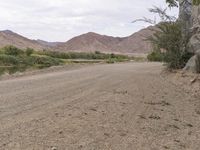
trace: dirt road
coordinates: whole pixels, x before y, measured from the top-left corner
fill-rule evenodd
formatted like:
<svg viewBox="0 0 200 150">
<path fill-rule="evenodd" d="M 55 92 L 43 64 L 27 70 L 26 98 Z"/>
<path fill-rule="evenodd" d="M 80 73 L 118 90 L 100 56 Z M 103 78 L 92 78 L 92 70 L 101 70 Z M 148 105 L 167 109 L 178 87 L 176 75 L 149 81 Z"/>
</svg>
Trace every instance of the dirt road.
<svg viewBox="0 0 200 150">
<path fill-rule="evenodd" d="M 179 150 L 199 150 L 200 144 L 200 116 L 197 112 L 198 99 L 193 97 L 167 80 L 161 77 L 160 73 L 163 68 L 161 64 L 157 63 L 123 63 L 125 64 L 101 65 L 88 66 L 71 70 L 62 69 L 59 71 L 34 74 L 0 81 L 0 150 L 7 150 L 77 150 L 160 150 L 164 149 Z"/>
</svg>

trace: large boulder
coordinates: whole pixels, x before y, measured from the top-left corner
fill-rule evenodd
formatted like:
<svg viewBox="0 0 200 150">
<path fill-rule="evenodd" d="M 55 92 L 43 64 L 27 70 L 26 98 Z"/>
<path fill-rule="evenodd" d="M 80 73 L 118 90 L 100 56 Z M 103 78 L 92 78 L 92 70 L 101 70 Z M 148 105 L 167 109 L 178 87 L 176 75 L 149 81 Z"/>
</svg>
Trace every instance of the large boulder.
<svg viewBox="0 0 200 150">
<path fill-rule="evenodd" d="M 188 4 L 188 10 L 187 11 L 181 10 L 182 9 L 184 9 L 184 7 L 180 8 L 180 14 L 179 18 L 180 17 L 185 15 L 181 14 L 182 13 L 191 12 L 191 15 L 189 21 L 183 20 L 183 27 L 185 27 L 185 31 L 182 32 L 186 35 L 189 35 L 189 42 L 187 47 L 187 51 L 195 54 L 194 55 L 190 60 L 189 60 L 184 69 L 185 70 L 192 71 L 190 72 L 200 73 L 200 5 L 192 5 L 192 0 L 190 0 L 191 8 Z M 180 7 L 181 5 L 181 1 L 183 5 L 184 3 L 183 1 L 186 3 L 188 3 L 187 0 L 183 0 L 180 0 Z M 191 11 L 189 11 L 190 8 Z M 182 18 L 185 19 L 187 18 Z"/>
<path fill-rule="evenodd" d="M 189 46 L 188 50 L 189 52 L 196 53 L 200 50 L 200 6 L 193 6 L 192 11 L 192 24 L 191 33 L 191 37 L 189 41 L 188 48 Z"/>
<path fill-rule="evenodd" d="M 185 71 L 189 71 L 195 73 L 200 73 L 200 50 L 198 50 L 194 56 L 189 60 L 184 69 Z"/>
</svg>

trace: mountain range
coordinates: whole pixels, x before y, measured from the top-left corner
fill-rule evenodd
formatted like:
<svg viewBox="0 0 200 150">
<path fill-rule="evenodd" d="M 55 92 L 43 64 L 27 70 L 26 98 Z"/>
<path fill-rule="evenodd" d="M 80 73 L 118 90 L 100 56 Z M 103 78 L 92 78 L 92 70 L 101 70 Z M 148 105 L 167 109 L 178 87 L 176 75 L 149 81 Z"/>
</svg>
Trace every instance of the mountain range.
<svg viewBox="0 0 200 150">
<path fill-rule="evenodd" d="M 65 52 L 69 51 L 86 52 L 91 52 L 98 51 L 108 53 L 112 53 L 133 54 L 133 53 L 142 54 L 149 53 L 152 49 L 152 48 L 151 44 L 147 41 L 145 39 L 150 36 L 152 36 L 155 31 L 155 27 L 151 26 L 146 28 L 145 28 L 129 36 L 125 37 L 115 37 L 104 35 L 102 35 L 92 32 L 87 33 L 73 38 L 68 41 L 64 42 L 49 42 L 41 40 L 32 40 L 22 36 L 9 30 L 0 31 L 0 47 L 3 47 L 7 45 L 11 45 L 24 49 L 28 47 L 31 48 L 38 50 L 43 50 L 43 49 L 59 51 Z"/>
</svg>

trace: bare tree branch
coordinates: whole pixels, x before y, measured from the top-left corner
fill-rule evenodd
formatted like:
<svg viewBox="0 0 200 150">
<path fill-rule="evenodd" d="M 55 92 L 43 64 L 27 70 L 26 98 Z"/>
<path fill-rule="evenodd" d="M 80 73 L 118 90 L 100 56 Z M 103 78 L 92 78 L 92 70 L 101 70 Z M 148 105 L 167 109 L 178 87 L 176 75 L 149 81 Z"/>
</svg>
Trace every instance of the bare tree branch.
<svg viewBox="0 0 200 150">
<path fill-rule="evenodd" d="M 166 21 L 172 22 L 176 20 L 177 18 L 175 16 L 171 16 L 167 14 L 167 8 L 165 8 L 163 9 L 156 6 L 154 6 L 154 7 L 149 9 L 149 12 L 156 14 L 158 14 L 161 20 L 161 22 L 168 22 Z"/>
<path fill-rule="evenodd" d="M 141 22 L 145 22 L 153 25 L 157 24 L 156 17 L 154 17 L 154 20 L 146 18 L 147 17 L 142 17 L 144 18 L 134 20 L 133 22 L 132 20 L 132 23 Z"/>
<path fill-rule="evenodd" d="M 157 14 L 159 17 L 161 21 L 159 22 L 174 22 L 178 19 L 174 16 L 171 16 L 167 14 L 167 8 L 163 9 L 156 6 L 153 6 L 155 7 L 149 9 L 149 12 L 155 14 Z M 135 23 L 140 21 L 155 25 L 156 24 L 158 23 L 156 17 L 154 17 L 154 20 L 144 17 L 143 18 L 134 20 L 134 21 L 131 22 L 134 23 Z"/>
</svg>

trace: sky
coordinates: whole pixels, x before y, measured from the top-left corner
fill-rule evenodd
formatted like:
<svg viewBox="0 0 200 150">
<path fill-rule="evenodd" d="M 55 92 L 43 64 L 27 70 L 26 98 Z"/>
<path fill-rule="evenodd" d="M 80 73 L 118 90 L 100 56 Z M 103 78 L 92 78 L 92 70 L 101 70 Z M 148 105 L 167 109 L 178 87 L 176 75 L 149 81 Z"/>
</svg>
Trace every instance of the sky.
<svg viewBox="0 0 200 150">
<path fill-rule="evenodd" d="M 90 32 L 94 32 L 105 35 L 124 37 L 130 35 L 139 30 L 145 27 L 149 26 L 149 24 L 143 22 L 131 23 L 133 20 L 143 18 L 141 17 L 154 18 L 153 14 L 149 13 L 148 8 L 152 8 L 152 6 L 158 6 L 164 8 L 166 7 L 165 0 L 0 0 L 0 30 L 11 30 L 14 32 L 18 33 L 31 39 L 40 39 L 52 42 L 55 41 L 66 41 L 75 36 L 85 33 Z M 177 15 L 179 10 L 173 9 L 168 12 L 173 15 Z"/>
</svg>

